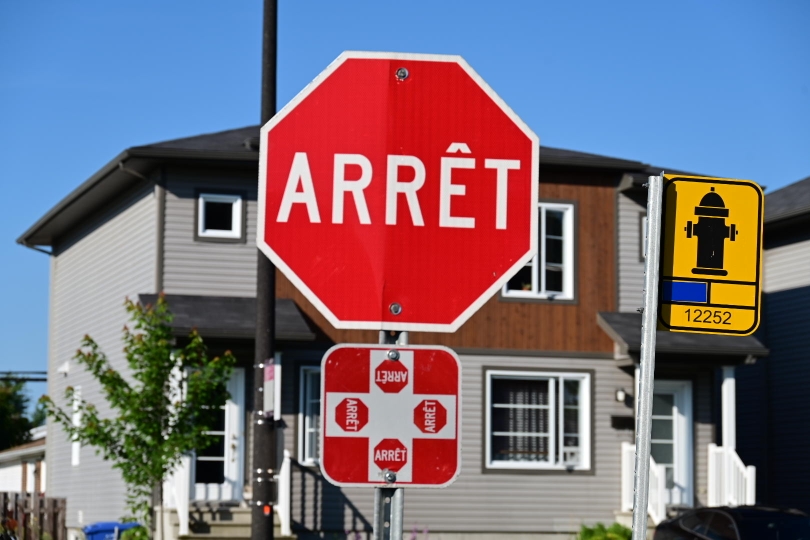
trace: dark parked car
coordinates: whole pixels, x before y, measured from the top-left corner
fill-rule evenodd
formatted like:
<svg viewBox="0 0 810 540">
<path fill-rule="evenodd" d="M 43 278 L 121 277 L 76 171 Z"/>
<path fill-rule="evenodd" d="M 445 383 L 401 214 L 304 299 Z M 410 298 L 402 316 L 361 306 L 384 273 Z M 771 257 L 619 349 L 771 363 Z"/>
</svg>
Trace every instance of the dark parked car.
<svg viewBox="0 0 810 540">
<path fill-rule="evenodd" d="M 654 540 L 810 540 L 810 516 L 800 511 L 756 506 L 705 508 L 689 511 L 675 518 L 660 523 L 655 529 Z"/>
</svg>

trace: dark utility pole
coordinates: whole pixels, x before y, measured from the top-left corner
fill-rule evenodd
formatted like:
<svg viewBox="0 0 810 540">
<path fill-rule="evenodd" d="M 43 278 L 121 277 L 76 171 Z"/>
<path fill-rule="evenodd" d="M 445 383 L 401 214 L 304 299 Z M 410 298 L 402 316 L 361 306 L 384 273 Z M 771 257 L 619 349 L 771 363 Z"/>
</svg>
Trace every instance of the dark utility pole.
<svg viewBox="0 0 810 540">
<path fill-rule="evenodd" d="M 273 505 L 276 499 L 274 475 L 277 466 L 276 437 L 274 418 L 271 412 L 273 404 L 271 395 L 265 404 L 264 391 L 265 369 L 274 370 L 275 342 L 275 267 L 261 251 L 257 249 L 257 314 L 255 344 L 252 464 L 253 462 L 251 540 L 274 540 L 274 522 Z M 277 0 L 264 0 L 261 107 L 261 126 L 268 122 L 276 111 L 277 4 Z"/>
</svg>

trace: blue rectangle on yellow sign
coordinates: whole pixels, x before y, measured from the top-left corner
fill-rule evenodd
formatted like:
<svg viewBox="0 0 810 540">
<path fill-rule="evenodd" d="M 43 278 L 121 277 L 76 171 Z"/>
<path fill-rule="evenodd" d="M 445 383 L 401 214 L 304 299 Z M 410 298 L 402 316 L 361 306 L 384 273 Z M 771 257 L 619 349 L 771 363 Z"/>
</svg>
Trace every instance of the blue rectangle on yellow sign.
<svg viewBox="0 0 810 540">
<path fill-rule="evenodd" d="M 662 206 L 660 275 L 659 286 L 659 329 L 681 332 L 739 335 L 750 335 L 758 327 L 760 315 L 763 203 L 764 198 L 760 186 L 752 181 L 688 176 L 665 175 Z"/>
<path fill-rule="evenodd" d="M 694 302 L 703 303 L 707 302 L 707 283 L 695 282 L 679 282 L 665 281 L 663 284 L 663 302 Z"/>
</svg>

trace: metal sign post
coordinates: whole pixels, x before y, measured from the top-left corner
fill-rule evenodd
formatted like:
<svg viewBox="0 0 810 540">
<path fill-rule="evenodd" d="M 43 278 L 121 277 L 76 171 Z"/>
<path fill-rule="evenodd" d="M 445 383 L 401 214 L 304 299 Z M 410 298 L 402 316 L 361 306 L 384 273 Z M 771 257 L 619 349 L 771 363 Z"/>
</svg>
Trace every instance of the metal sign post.
<svg viewBox="0 0 810 540">
<path fill-rule="evenodd" d="M 404 488 L 386 487 L 376 487 L 374 499 L 373 540 L 402 540 L 404 512 Z M 408 345 L 408 332 L 400 332 L 380 331 L 380 344 Z M 389 471 L 386 475 L 386 481 L 394 482 L 396 478 L 395 473 Z"/>
<path fill-rule="evenodd" d="M 646 540 L 647 533 L 649 482 L 652 399 L 653 395 L 657 320 L 660 242 L 662 203 L 662 189 L 664 173 L 659 176 L 650 176 L 648 187 L 647 222 L 647 253 L 645 266 L 644 301 L 642 320 L 640 371 L 640 380 L 638 394 L 633 515 L 632 524 L 633 540 Z"/>
</svg>

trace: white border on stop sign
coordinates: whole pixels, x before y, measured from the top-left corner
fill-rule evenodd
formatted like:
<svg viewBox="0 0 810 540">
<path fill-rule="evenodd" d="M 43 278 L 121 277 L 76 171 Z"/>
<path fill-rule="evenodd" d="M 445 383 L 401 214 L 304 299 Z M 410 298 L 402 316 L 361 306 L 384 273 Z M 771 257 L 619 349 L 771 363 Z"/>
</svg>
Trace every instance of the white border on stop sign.
<svg viewBox="0 0 810 540">
<path fill-rule="evenodd" d="M 382 330 L 437 332 L 453 333 L 474 314 L 522 268 L 537 254 L 538 231 L 539 138 L 529 127 L 461 56 L 457 55 L 355 51 L 344 51 L 336 59 L 267 122 L 260 130 L 259 186 L 258 201 L 257 246 L 327 320 L 335 329 Z M 262 239 L 265 224 L 266 210 L 265 205 L 266 181 L 267 133 L 280 122 L 341 65 L 348 59 L 375 59 L 408 60 L 457 63 L 499 107 L 532 142 L 531 173 L 532 186 L 530 199 L 531 211 L 530 248 L 527 254 L 519 259 L 495 282 L 450 324 L 409 323 L 378 321 L 340 321 L 318 297 Z"/>
<path fill-rule="evenodd" d="M 386 345 L 378 344 L 339 344 L 330 348 L 324 355 L 321 362 L 320 393 L 320 400 L 321 428 L 319 432 L 319 447 L 323 453 L 325 441 L 325 427 L 326 420 L 325 379 L 326 368 L 325 363 L 329 356 L 338 349 L 350 348 L 376 350 L 389 350 L 394 348 L 400 350 L 442 351 L 450 355 L 456 362 L 458 373 L 455 419 L 456 425 L 457 457 L 455 474 L 446 482 L 442 484 L 386 484 L 382 482 L 348 483 L 338 482 L 332 479 L 324 467 L 320 467 L 321 474 L 332 484 L 341 487 L 393 487 L 423 489 L 438 489 L 447 487 L 455 482 L 460 474 L 462 466 L 462 364 L 457 354 L 450 348 L 438 345 L 407 345 L 401 346 L 393 344 Z M 371 370 L 371 358 L 369 353 L 368 363 Z"/>
</svg>

